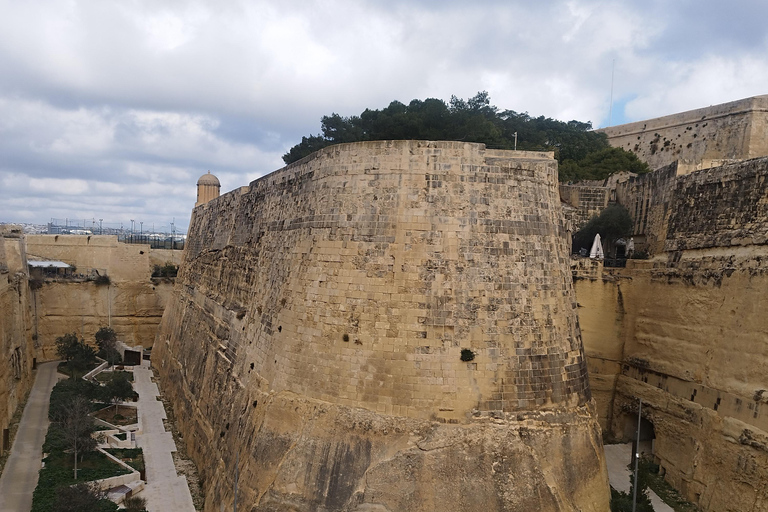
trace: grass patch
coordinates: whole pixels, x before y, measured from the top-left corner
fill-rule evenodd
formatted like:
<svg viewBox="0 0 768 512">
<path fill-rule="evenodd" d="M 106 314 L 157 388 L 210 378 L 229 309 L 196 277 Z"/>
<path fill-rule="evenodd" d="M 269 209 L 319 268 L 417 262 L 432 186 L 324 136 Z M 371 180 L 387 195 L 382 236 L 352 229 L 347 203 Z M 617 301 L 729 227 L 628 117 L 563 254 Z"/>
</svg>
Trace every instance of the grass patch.
<svg viewBox="0 0 768 512">
<path fill-rule="evenodd" d="M 58 373 L 63 374 L 71 378 L 73 377 L 73 373 L 67 362 L 63 362 L 58 364 L 57 369 Z M 83 372 L 77 371 L 75 377 L 81 377 L 96 368 L 101 363 L 98 361 L 94 361 L 87 366 L 87 369 Z"/>
<path fill-rule="evenodd" d="M 695 505 L 689 502 L 682 497 L 679 492 L 670 485 L 659 472 L 659 466 L 646 458 L 640 460 L 640 471 L 646 472 L 648 487 L 660 497 L 665 503 L 673 508 L 677 512 L 700 512 L 700 509 Z"/>
<path fill-rule="evenodd" d="M 134 377 L 133 372 L 123 371 L 101 371 L 95 378 L 100 382 L 107 382 L 111 379 L 114 374 L 120 374 L 126 378 L 130 382 L 134 382 Z"/>
<path fill-rule="evenodd" d="M 135 448 L 133 449 L 108 449 L 106 451 L 125 462 L 127 464 L 140 472 L 145 471 L 145 466 L 143 454 L 143 450 L 140 448 Z"/>
<path fill-rule="evenodd" d="M 52 423 L 49 428 L 43 448 L 44 453 L 49 453 L 43 460 L 46 466 L 40 470 L 38 485 L 33 494 L 33 503 L 31 512 L 46 512 L 54 509 L 57 489 L 79 483 L 125 474 L 129 471 L 120 466 L 98 451 L 91 452 L 84 454 L 82 461 L 78 461 L 78 480 L 73 479 L 73 454 L 64 452 L 64 444 L 61 431 L 56 423 Z"/>
</svg>

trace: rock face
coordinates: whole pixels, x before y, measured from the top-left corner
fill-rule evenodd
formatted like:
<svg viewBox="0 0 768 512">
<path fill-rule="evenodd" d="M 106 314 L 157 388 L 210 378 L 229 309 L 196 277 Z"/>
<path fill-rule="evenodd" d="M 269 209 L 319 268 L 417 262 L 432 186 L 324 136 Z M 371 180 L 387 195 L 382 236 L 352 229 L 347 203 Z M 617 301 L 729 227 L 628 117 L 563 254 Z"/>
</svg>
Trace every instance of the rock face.
<svg viewBox="0 0 768 512">
<path fill-rule="evenodd" d="M 579 315 L 601 425 L 616 438 L 633 439 L 636 427 L 638 398 L 642 398 L 645 452 L 653 455 L 665 473 L 665 478 L 704 511 L 768 512 L 768 400 L 766 373 L 768 358 L 768 321 L 763 313 L 768 276 L 768 157 L 676 176 L 673 166 L 629 181 L 626 189 L 617 188 L 617 196 L 635 215 L 635 233 L 647 237 L 655 257 L 649 260 L 630 260 L 626 269 L 577 271 L 575 287 L 580 308 Z"/>
<path fill-rule="evenodd" d="M 206 492 L 206 511 L 232 506 L 235 463 L 239 455 L 238 503 L 253 511 L 480 511 L 607 511 L 609 495 L 599 427 L 594 416 L 568 264 L 567 244 L 557 190 L 557 165 L 551 154 L 487 150 L 480 144 L 402 141 L 357 143 L 333 146 L 195 209 L 181 270 L 155 342 L 153 357 L 163 391 L 172 400 L 187 447 L 200 469 Z"/>
<path fill-rule="evenodd" d="M 32 369 L 35 352 L 28 306 L 29 302 L 29 294 L 28 277 L 22 232 L 20 227 L 0 225 L 0 455 L 4 452 L 5 431 L 9 426 L 9 422 L 20 401 L 32 384 Z"/>
<path fill-rule="evenodd" d="M 111 326 L 129 346 L 141 345 L 148 349 L 153 344 L 164 308 L 173 287 L 171 280 L 150 278 L 152 266 L 178 259 L 180 251 L 154 250 L 147 244 L 120 244 L 115 235 L 25 235 L 27 252 L 30 258 L 60 260 L 75 266 L 78 274 L 88 275 L 95 271 L 110 278 L 110 284 L 100 284 L 82 279 L 48 279 L 40 283 L 40 288 L 32 291 L 30 305 L 35 334 L 38 341 L 38 360 L 56 359 L 55 339 L 67 333 L 75 332 L 93 345 L 95 331 L 104 326 Z"/>
</svg>

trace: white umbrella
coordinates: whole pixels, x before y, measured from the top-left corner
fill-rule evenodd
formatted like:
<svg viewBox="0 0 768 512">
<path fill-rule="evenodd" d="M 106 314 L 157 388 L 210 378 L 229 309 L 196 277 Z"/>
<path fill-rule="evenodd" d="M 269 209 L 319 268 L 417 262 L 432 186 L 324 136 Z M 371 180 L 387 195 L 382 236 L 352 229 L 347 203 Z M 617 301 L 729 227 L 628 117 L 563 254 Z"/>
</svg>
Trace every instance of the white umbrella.
<svg viewBox="0 0 768 512">
<path fill-rule="evenodd" d="M 590 259 L 603 259 L 604 255 L 600 237 L 599 233 L 595 236 L 590 253 Z"/>
</svg>

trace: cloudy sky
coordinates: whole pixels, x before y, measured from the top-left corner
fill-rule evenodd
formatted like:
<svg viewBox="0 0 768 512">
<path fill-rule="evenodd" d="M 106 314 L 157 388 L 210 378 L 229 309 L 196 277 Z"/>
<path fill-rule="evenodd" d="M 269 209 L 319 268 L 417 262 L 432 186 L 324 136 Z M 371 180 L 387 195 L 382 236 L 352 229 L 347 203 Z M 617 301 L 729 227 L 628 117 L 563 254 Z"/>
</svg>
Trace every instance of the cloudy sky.
<svg viewBox="0 0 768 512">
<path fill-rule="evenodd" d="M 613 125 L 768 93 L 768 2 L 761 0 L 629 0 L 623 1 L 411 0 L 239 1 L 129 0 L 0 0 L 0 221 L 46 223 L 52 218 L 128 225 L 131 218 L 158 227 L 176 219 L 177 226 L 186 227 L 194 203 L 196 179 L 209 169 L 220 178 L 225 192 L 281 167 L 281 155 L 304 135 L 320 132 L 320 116 L 334 112 L 353 116 L 367 107 L 382 108 L 394 99 L 469 97 L 485 89 L 497 107 L 567 120 L 592 121 L 596 128 L 610 124 L 611 69 L 615 65 Z"/>
</svg>

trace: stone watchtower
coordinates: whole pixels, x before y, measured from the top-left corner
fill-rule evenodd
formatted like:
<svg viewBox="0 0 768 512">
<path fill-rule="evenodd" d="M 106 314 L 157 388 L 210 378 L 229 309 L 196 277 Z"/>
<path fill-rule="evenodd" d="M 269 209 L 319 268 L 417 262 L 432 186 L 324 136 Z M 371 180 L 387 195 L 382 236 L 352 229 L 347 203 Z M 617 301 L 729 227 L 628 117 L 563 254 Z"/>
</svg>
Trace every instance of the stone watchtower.
<svg viewBox="0 0 768 512">
<path fill-rule="evenodd" d="M 200 177 L 197 183 L 197 200 L 195 204 L 195 207 L 202 205 L 220 196 L 220 183 L 217 177 L 209 172 Z"/>
</svg>

